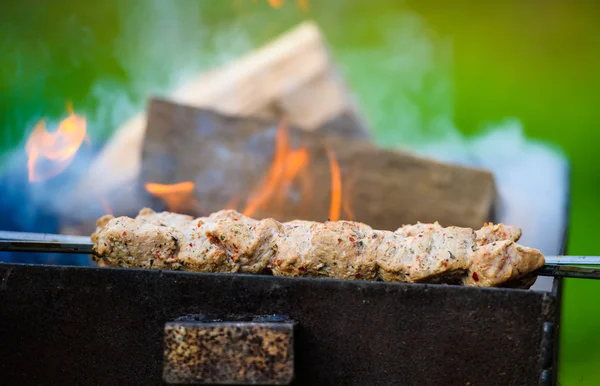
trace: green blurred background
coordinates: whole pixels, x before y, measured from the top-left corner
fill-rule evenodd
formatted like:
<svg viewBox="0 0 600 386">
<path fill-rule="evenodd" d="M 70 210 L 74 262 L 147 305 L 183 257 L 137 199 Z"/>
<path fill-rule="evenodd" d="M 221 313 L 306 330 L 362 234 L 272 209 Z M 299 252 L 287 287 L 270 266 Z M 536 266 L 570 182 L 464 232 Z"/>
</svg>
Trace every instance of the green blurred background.
<svg viewBox="0 0 600 386">
<path fill-rule="evenodd" d="M 92 141 L 98 143 L 108 138 L 117 125 L 141 107 L 150 94 L 166 95 L 169 88 L 193 73 L 227 62 L 307 18 L 316 20 L 322 28 L 333 53 L 375 131 L 379 142 L 394 146 L 417 147 L 421 143 L 456 129 L 468 136 L 480 132 L 486 125 L 512 117 L 519 118 L 528 137 L 544 140 L 563 149 L 572 164 L 572 186 L 568 254 L 598 255 L 595 223 L 600 216 L 600 152 L 598 148 L 600 108 L 597 96 L 600 84 L 600 3 L 591 1 L 410 1 L 310 0 L 310 9 L 305 11 L 289 0 L 279 9 L 271 9 L 264 0 L 145 0 L 107 0 L 100 2 L 5 0 L 0 6 L 0 147 L 5 155 L 10 149 L 21 149 L 25 137 L 39 117 L 64 118 L 66 100 L 72 100 L 76 111 L 87 115 Z M 600 385 L 600 313 L 594 297 L 600 294 L 599 282 L 570 280 L 565 285 L 560 358 L 560 385 Z"/>
</svg>

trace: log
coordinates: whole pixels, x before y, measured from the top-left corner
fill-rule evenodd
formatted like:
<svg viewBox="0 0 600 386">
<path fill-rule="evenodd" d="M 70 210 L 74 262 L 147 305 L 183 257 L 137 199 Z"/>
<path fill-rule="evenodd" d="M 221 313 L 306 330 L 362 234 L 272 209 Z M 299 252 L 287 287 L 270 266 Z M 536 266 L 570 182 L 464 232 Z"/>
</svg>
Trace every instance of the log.
<svg viewBox="0 0 600 386">
<path fill-rule="evenodd" d="M 177 102 L 216 110 L 227 114 L 273 118 L 284 113 L 296 127 L 312 131 L 322 128 L 326 131 L 334 133 L 342 128 L 340 133 L 368 139 L 370 132 L 344 82 L 330 58 L 326 44 L 317 26 L 311 22 L 305 22 L 272 42 L 228 65 L 199 75 L 176 90 L 169 99 Z M 76 186 L 71 200 L 74 206 L 85 207 L 88 203 L 91 190 L 105 197 L 115 196 L 114 190 L 126 185 L 132 185 L 137 178 L 140 170 L 141 151 L 146 125 L 146 115 L 142 112 L 117 129 L 113 137 Z"/>
<path fill-rule="evenodd" d="M 403 152 L 381 149 L 370 143 L 361 140 L 310 132 L 291 126 L 285 131 L 289 137 L 291 152 L 307 151 L 309 162 L 303 170 L 309 177 L 302 179 L 300 172 L 290 190 L 276 190 L 252 216 L 259 218 L 272 217 L 283 222 L 297 218 L 320 221 L 327 221 L 329 215 L 332 190 L 329 151 L 335 155 L 341 171 L 342 193 L 341 202 L 346 203 L 350 211 L 345 211 L 338 205 L 344 219 L 352 213 L 354 219 L 368 224 L 376 228 L 392 230 L 407 223 L 440 221 L 443 226 L 453 225 L 477 228 L 491 220 L 495 194 L 493 175 L 487 171 L 442 163 Z M 143 149 L 141 184 L 148 182 L 171 184 L 187 181 L 195 182 L 195 209 L 188 209 L 189 214 L 204 215 L 228 206 L 242 210 L 273 164 L 275 155 L 275 136 L 282 133 L 276 120 L 225 115 L 218 112 L 181 105 L 158 99 L 150 103 L 147 131 Z M 156 198 L 154 208 L 161 209 Z"/>
</svg>

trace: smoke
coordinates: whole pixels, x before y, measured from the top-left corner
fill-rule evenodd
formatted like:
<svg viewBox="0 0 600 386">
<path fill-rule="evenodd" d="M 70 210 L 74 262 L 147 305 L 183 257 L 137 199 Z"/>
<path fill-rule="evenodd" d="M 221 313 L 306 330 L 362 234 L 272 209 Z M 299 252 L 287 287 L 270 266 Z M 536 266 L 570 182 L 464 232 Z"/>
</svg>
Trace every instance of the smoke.
<svg viewBox="0 0 600 386">
<path fill-rule="evenodd" d="M 158 0 L 123 3 L 119 6 L 122 34 L 115 48 L 115 54 L 126 74 L 127 83 L 123 85 L 113 79 L 98 80 L 89 92 L 97 107 L 88 115 L 90 131 L 96 138 L 102 133 L 115 133 L 129 119 L 146 110 L 148 97 L 168 97 L 174 95 L 177 89 L 199 73 L 230 62 L 253 48 L 249 32 L 244 29 L 240 21 L 236 20 L 221 24 L 215 24 L 210 19 L 210 15 L 205 15 L 200 2 L 183 2 L 169 3 Z M 87 197 L 76 197 L 77 203 L 56 202 L 55 206 L 58 211 L 74 221 L 98 217 L 106 211 L 99 199 L 87 201 Z M 111 191 L 110 196 L 101 198 L 110 201 L 116 196 L 129 195 L 129 200 L 118 199 L 114 209 L 118 214 L 122 208 L 130 208 L 138 198 L 135 194 L 133 186 L 126 186 L 123 190 Z M 89 171 L 92 159 L 83 159 L 78 167 L 81 176 Z M 118 174 L 119 170 L 101 170 L 102 175 Z M 78 209 L 78 214 L 68 213 L 75 205 Z"/>
<path fill-rule="evenodd" d="M 521 241 L 524 245 L 540 248 L 546 255 L 560 254 L 563 241 L 563 233 L 567 225 L 566 220 L 568 196 L 569 173 L 568 164 L 564 155 L 558 148 L 545 143 L 529 139 L 525 135 L 520 121 L 513 118 L 497 124 L 489 124 L 487 129 L 480 134 L 469 138 L 459 138 L 454 142 L 431 141 L 422 145 L 418 150 L 421 154 L 445 161 L 491 170 L 494 174 L 498 192 L 497 213 L 499 220 L 505 223 L 518 225 L 524 229 Z"/>
<path fill-rule="evenodd" d="M 116 15 L 118 35 L 114 41 L 111 53 L 120 70 L 119 76 L 100 76 L 89 86 L 89 91 L 80 105 L 89 107 L 78 110 L 75 104 L 76 113 L 85 115 L 88 134 L 91 139 L 92 146 L 83 145 L 68 171 L 69 178 L 61 177 L 62 183 L 55 189 L 49 189 L 43 184 L 29 185 L 36 203 L 44 205 L 63 215 L 68 215 L 70 203 L 64 200 L 65 195 L 88 169 L 97 154 L 99 147 L 129 119 L 145 109 L 149 97 L 167 97 L 180 85 L 198 73 L 230 61 L 253 48 L 248 32 L 236 21 L 218 25 L 210 22 L 204 12 L 200 2 L 166 2 L 159 0 L 135 0 L 126 2 L 115 2 L 113 11 Z M 24 140 L 7 159 L 10 169 L 23 165 Z M 87 208 L 79 208 L 90 212 L 84 217 L 101 215 L 104 210 L 100 203 L 92 199 Z M 85 29 L 86 40 L 93 40 L 90 29 Z M 56 126 L 59 119 L 49 121 L 49 127 Z M 36 120 L 29 120 L 27 127 L 32 128 Z M 118 170 L 106 170 L 105 173 L 118 173 Z"/>
<path fill-rule="evenodd" d="M 165 97 L 175 88 L 200 71 L 225 63 L 252 48 L 247 32 L 243 31 L 237 23 L 220 26 L 211 25 L 204 14 L 200 2 L 167 2 L 159 0 L 141 1 L 117 2 L 121 33 L 115 45 L 114 56 L 124 70 L 126 83 L 113 79 L 101 79 L 92 86 L 89 96 L 96 108 L 88 116 L 91 123 L 90 130 L 97 137 L 107 136 L 112 133 L 124 122 L 146 107 L 147 99 L 152 96 Z"/>
<path fill-rule="evenodd" d="M 413 148 L 420 146 L 425 141 L 436 139 L 450 139 L 461 136 L 453 124 L 452 41 L 437 35 L 417 13 L 406 9 L 401 12 L 385 14 L 373 21 L 366 18 L 358 21 L 353 31 L 369 31 L 369 35 L 376 43 L 365 46 L 345 42 L 334 46 L 336 56 L 353 89 L 357 92 L 360 107 L 364 110 L 371 125 L 377 133 L 377 141 L 381 146 Z M 361 41 L 362 35 L 357 33 L 351 40 Z M 342 34 L 341 39 L 347 38 Z"/>
<path fill-rule="evenodd" d="M 352 28 L 333 20 L 323 20 L 320 24 L 331 43 L 337 61 L 345 73 L 381 145 L 412 151 L 441 160 L 490 169 L 494 173 L 499 193 L 497 213 L 500 221 L 521 226 L 524 230 L 523 243 L 540 249 L 547 254 L 559 253 L 568 193 L 568 168 L 564 155 L 559 149 L 527 138 L 520 122 L 515 118 L 485 125 L 477 136 L 465 137 L 455 125 L 453 116 L 452 41 L 435 33 L 418 14 L 405 9 L 401 12 L 388 12 L 374 20 L 367 17 L 353 20 Z M 38 185 L 16 184 L 9 178 L 17 207 L 23 199 L 16 186 L 26 190 L 24 197 L 31 202 L 21 212 L 9 214 L 19 219 L 13 230 L 39 231 L 40 207 L 44 213 L 70 210 L 64 199 L 72 184 L 88 167 L 96 152 L 95 145 L 115 131 L 122 123 L 144 109 L 148 96 L 167 96 L 184 81 L 200 71 L 226 63 L 253 48 L 250 36 L 257 31 L 248 31 L 241 19 L 218 24 L 204 14 L 200 2 L 168 2 L 160 0 L 140 1 L 117 2 L 117 28 L 119 33 L 111 53 L 122 71 L 122 75 L 97 79 L 91 86 L 85 104 L 90 108 L 84 109 L 93 146 L 81 149 L 68 172 L 53 181 Z M 8 163 L 26 178 L 24 147 L 20 145 Z M 89 211 L 95 215 L 103 211 L 99 202 L 90 204 Z M 363 46 L 364 31 L 368 31 L 373 41 Z M 57 232 L 55 224 L 42 229 Z M 93 41 L 89 31 L 85 31 L 86 40 Z M 265 25 L 255 22 L 250 24 L 264 29 Z M 35 119 L 26 126 L 34 127 Z"/>
<path fill-rule="evenodd" d="M 498 221 L 523 227 L 522 244 L 541 249 L 547 255 L 559 254 L 563 243 L 568 201 L 569 169 L 565 154 L 555 146 L 528 138 L 519 118 L 509 117 L 499 122 L 486 122 L 475 136 L 464 136 L 456 126 L 453 114 L 454 107 L 453 100 L 454 85 L 452 81 L 452 41 L 435 33 L 419 14 L 406 10 L 400 14 L 389 14 L 377 19 L 376 24 L 364 19 L 354 28 L 359 31 L 367 30 L 378 39 L 378 44 L 365 47 L 348 45 L 339 47 L 336 54 L 359 97 L 360 103 L 376 132 L 379 145 L 410 151 L 439 160 L 490 170 L 494 173 L 498 195 L 496 214 Z"/>
<path fill-rule="evenodd" d="M 0 229 L 20 231 L 58 233 L 63 225 L 59 219 L 74 216 L 72 204 L 68 199 L 76 183 L 87 170 L 107 138 L 132 116 L 145 109 L 148 98 L 152 96 L 166 96 L 181 83 L 199 72 L 224 63 L 252 49 L 248 34 L 236 21 L 222 25 L 214 25 L 204 13 L 200 1 L 168 2 L 160 0 L 133 0 L 128 2 L 110 1 L 97 7 L 98 14 L 110 24 L 110 32 L 118 31 L 112 41 L 93 34 L 107 31 L 96 26 L 92 28 L 85 26 L 84 15 L 89 13 L 85 5 L 77 6 L 79 14 L 69 15 L 66 31 L 59 31 L 64 39 L 56 50 L 50 49 L 51 39 L 40 38 L 38 42 L 17 40 L 28 30 L 35 27 L 33 22 L 22 23 L 12 20 L 8 36 L 2 45 L 11 48 L 11 55 L 5 66 L 10 73 L 8 88 L 14 95 L 4 94 L 3 103 L 9 101 L 17 106 L 2 106 L 11 112 L 3 117 L 5 126 L 14 127 L 13 133 L 25 128 L 25 137 L 10 151 L 1 156 L 0 190 L 3 194 L 0 203 Z M 81 75 L 81 67 L 86 67 L 79 81 L 84 83 L 92 79 L 93 83 L 80 85 L 78 91 L 87 90 L 84 96 L 74 101 L 75 113 L 85 116 L 91 144 L 84 143 L 66 171 L 52 179 L 35 183 L 28 183 L 27 176 L 25 145 L 26 138 L 40 118 L 46 116 L 48 128 L 52 131 L 66 114 L 64 106 L 72 96 L 61 96 L 69 92 L 54 84 L 71 71 Z M 88 264 L 88 256 L 1 253 L 0 261 L 16 261 L 33 263 Z M 39 101 L 25 101 L 17 99 L 23 92 L 18 90 L 51 89 L 59 103 L 45 101 L 48 111 L 42 111 Z M 90 203 L 77 209 L 94 218 L 106 212 L 100 199 L 90 192 Z M 53 69 L 62 73 L 54 74 L 46 69 Z M 14 139 L 5 133 L 4 139 Z M 113 169 L 105 173 L 119 173 Z"/>
</svg>

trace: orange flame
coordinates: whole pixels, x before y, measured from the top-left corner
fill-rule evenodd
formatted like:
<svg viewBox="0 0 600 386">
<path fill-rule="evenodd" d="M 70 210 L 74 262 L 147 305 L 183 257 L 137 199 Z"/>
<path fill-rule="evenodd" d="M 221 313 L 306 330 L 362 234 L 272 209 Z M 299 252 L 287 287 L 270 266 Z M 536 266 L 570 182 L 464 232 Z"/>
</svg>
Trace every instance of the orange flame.
<svg viewBox="0 0 600 386">
<path fill-rule="evenodd" d="M 106 215 L 107 214 L 114 215 L 114 213 L 107 200 L 101 195 L 97 193 L 96 194 L 97 198 L 101 205 Z"/>
<path fill-rule="evenodd" d="M 258 208 L 266 202 L 270 198 L 278 184 L 284 169 L 285 164 L 285 160 L 287 156 L 288 144 L 288 139 L 286 126 L 284 121 L 282 120 L 278 128 L 275 140 L 275 155 L 274 160 L 267 174 L 265 183 L 250 197 L 246 206 L 242 213 L 247 216 L 252 216 Z"/>
<path fill-rule="evenodd" d="M 306 218 L 306 213 L 310 211 L 309 205 L 311 205 L 314 197 L 313 194 L 313 183 L 312 178 L 310 174 L 310 169 L 304 168 L 299 175 L 300 179 L 301 186 L 301 190 L 302 204 L 300 208 L 299 218 Z"/>
<path fill-rule="evenodd" d="M 282 7 L 284 3 L 284 0 L 268 0 L 269 5 L 272 7 L 277 9 Z M 309 6 L 308 0 L 297 0 L 298 6 L 304 10 L 308 10 Z M 254 0 L 255 3 L 256 0 Z"/>
<path fill-rule="evenodd" d="M 242 199 L 238 196 L 235 197 L 234 197 L 225 205 L 224 209 L 229 210 L 231 209 L 236 210 L 241 200 Z"/>
<path fill-rule="evenodd" d="M 291 149 L 286 123 L 283 119 L 278 127 L 275 139 L 275 152 L 273 160 L 263 180 L 253 192 L 248 199 L 242 213 L 247 216 L 252 216 L 259 209 L 264 208 L 267 204 L 280 206 L 287 195 L 294 181 L 298 176 L 302 189 L 302 202 L 312 201 L 312 182 L 306 167 L 311 160 L 307 148 Z M 352 221 L 354 217 L 348 199 L 348 191 L 342 192 L 342 180 L 340 167 L 333 151 L 326 147 L 331 175 L 331 197 L 329 213 L 329 220 L 334 221 L 339 220 L 343 209 L 345 216 Z M 305 205 L 300 210 L 304 212 Z M 348 184 L 345 189 L 351 188 Z"/>
<path fill-rule="evenodd" d="M 309 4 L 308 0 L 297 0 L 299 6 L 304 10 L 308 10 L 309 6 Z"/>
<path fill-rule="evenodd" d="M 193 196 L 193 192 L 195 188 L 195 184 L 191 180 L 174 184 L 161 184 L 149 182 L 145 184 L 146 190 L 151 194 L 162 199 L 167 206 L 168 210 L 174 212 L 183 212 L 189 208 L 190 204 L 195 202 Z"/>
<path fill-rule="evenodd" d="M 333 152 L 328 148 L 326 148 L 329 160 L 331 176 L 331 200 L 329 214 L 329 220 L 334 221 L 339 220 L 340 216 L 340 212 L 342 199 L 342 186 L 341 175 L 339 165 L 337 161 Z"/>
<path fill-rule="evenodd" d="M 275 139 L 275 152 L 274 159 L 268 171 L 264 180 L 249 198 L 245 207 L 242 212 L 245 216 L 251 216 L 260 208 L 264 207 L 274 194 L 278 193 L 279 202 L 289 191 L 291 184 L 299 173 L 309 161 L 309 154 L 307 150 L 303 148 L 292 150 L 289 141 L 286 122 L 283 119 L 278 127 Z"/>
<path fill-rule="evenodd" d="M 28 156 L 28 178 L 30 182 L 36 182 L 52 178 L 64 171 L 72 161 L 83 142 L 87 138 L 85 118 L 74 114 L 71 104 L 69 102 L 67 109 L 69 116 L 60 122 L 58 129 L 52 133 L 47 131 L 44 119 L 41 119 L 35 126 L 26 143 L 26 152 Z"/>
<path fill-rule="evenodd" d="M 280 8 L 283 4 L 284 1 L 282 0 L 268 0 L 269 4 L 274 8 Z"/>
<path fill-rule="evenodd" d="M 302 148 L 291 152 L 287 155 L 284 172 L 280 184 L 279 193 L 277 199 L 277 205 L 280 207 L 287 196 L 292 186 L 292 184 L 299 172 L 302 171 L 309 161 L 309 154 L 307 149 Z M 306 182 L 304 178 L 302 182 Z"/>
<path fill-rule="evenodd" d="M 298 173 L 307 163 L 309 159 L 309 155 L 307 149 L 302 148 L 298 150 L 290 152 L 288 156 L 285 170 L 283 178 L 283 182 L 288 185 L 295 177 Z"/>
<path fill-rule="evenodd" d="M 343 193 L 342 208 L 346 219 L 351 221 L 355 220 L 355 216 L 354 213 L 351 208 L 349 197 L 351 190 L 351 185 L 353 186 L 355 181 L 351 180 L 352 184 L 345 183 L 349 180 L 346 179 L 344 184 L 345 188 L 344 192 Z"/>
</svg>

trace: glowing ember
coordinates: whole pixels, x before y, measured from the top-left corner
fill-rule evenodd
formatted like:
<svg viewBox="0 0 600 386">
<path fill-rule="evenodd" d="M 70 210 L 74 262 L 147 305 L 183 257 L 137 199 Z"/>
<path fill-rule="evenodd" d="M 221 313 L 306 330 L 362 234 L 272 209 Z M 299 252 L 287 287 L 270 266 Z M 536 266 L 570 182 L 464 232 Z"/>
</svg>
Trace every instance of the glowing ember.
<svg viewBox="0 0 600 386">
<path fill-rule="evenodd" d="M 248 216 L 252 216 L 259 208 L 263 208 L 271 199 L 274 195 L 278 196 L 276 201 L 280 202 L 286 197 L 292 183 L 298 174 L 309 162 L 309 155 L 307 150 L 303 148 L 292 150 L 289 141 L 286 122 L 283 119 L 278 127 L 275 139 L 275 153 L 273 162 L 264 180 L 248 199 L 246 206 L 242 212 Z"/>
<path fill-rule="evenodd" d="M 329 160 L 331 176 L 331 200 L 329 214 L 329 220 L 334 221 L 339 220 L 340 216 L 341 203 L 342 195 L 342 188 L 341 175 L 339 165 L 337 161 L 333 152 L 329 149 L 327 149 L 327 152 Z"/>
<path fill-rule="evenodd" d="M 69 113 L 69 117 L 60 122 L 58 129 L 54 132 L 47 131 L 45 123 L 43 119 L 36 124 L 33 131 L 29 137 L 26 144 L 26 151 L 28 158 L 27 166 L 28 168 L 28 178 L 30 182 L 36 182 L 46 180 L 56 176 L 65 170 L 72 161 L 83 142 L 87 138 L 86 129 L 86 122 L 84 117 L 76 115 L 73 111 L 72 107 L 69 103 L 66 108 Z"/>
<path fill-rule="evenodd" d="M 195 184 L 190 181 L 186 181 L 175 184 L 170 184 L 146 183 L 145 186 L 146 190 L 151 194 L 162 199 L 165 204 L 166 204 L 169 211 L 183 213 L 195 202 L 193 195 Z"/>
</svg>

